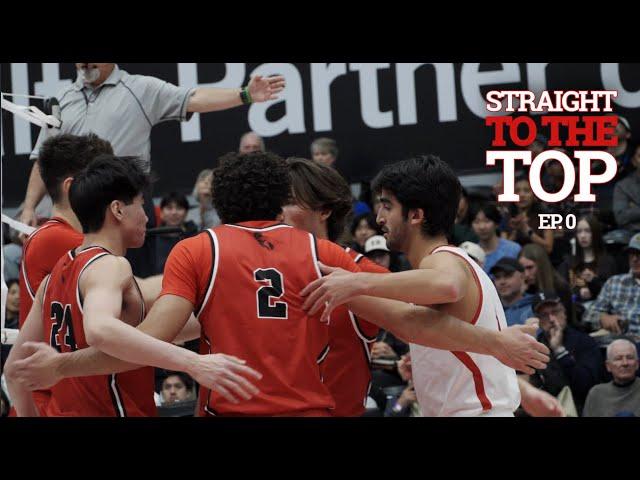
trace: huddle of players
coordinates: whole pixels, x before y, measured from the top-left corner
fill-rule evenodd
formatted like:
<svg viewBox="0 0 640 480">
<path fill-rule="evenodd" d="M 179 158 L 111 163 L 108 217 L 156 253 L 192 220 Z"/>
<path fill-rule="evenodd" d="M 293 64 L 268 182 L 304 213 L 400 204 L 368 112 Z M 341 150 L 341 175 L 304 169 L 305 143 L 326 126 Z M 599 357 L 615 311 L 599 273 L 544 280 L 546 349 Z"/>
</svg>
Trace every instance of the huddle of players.
<svg viewBox="0 0 640 480">
<path fill-rule="evenodd" d="M 508 366 L 528 372 L 545 366 L 547 350 L 520 328 L 490 330 L 430 308 L 387 299 L 358 297 L 324 311 L 323 320 L 307 300 L 308 285 L 324 276 L 318 264 L 353 272 L 386 273 L 381 267 L 335 244 L 351 208 L 351 193 L 344 179 L 329 167 L 303 159 L 284 160 L 271 153 L 229 154 L 221 158 L 212 183 L 213 202 L 224 224 L 178 243 L 167 259 L 160 295 L 140 286 L 123 256 L 127 249 L 139 247 L 144 240 L 146 220 L 141 198 L 149 180 L 131 160 L 115 157 L 109 144 L 95 136 L 61 135 L 46 141 L 38 160 L 42 177 L 54 203 L 54 216 L 25 241 L 21 274 L 21 292 L 29 292 L 21 306 L 21 331 L 5 367 L 10 391 L 18 416 L 154 416 L 152 366 L 187 372 L 202 386 L 197 415 L 355 416 L 363 413 L 370 382 L 370 347 L 381 326 L 409 341 L 438 348 L 492 355 Z M 200 337 L 200 355 L 169 343 Z M 459 199 L 451 198 L 452 212 Z"/>
</svg>

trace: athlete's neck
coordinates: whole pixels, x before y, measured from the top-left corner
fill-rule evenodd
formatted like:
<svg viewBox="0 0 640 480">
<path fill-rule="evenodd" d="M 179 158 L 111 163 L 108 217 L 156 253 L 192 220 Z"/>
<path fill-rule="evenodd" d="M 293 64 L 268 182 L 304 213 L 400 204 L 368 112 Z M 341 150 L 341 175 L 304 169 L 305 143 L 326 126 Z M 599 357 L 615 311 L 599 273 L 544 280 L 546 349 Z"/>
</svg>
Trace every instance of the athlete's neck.
<svg viewBox="0 0 640 480">
<path fill-rule="evenodd" d="M 122 239 L 117 231 L 109 231 L 104 228 L 98 232 L 85 234 L 83 242 L 79 249 L 81 250 L 93 246 L 99 246 L 104 248 L 114 255 L 123 256 L 126 254 L 127 249 L 124 244 Z"/>
<path fill-rule="evenodd" d="M 479 240 L 479 244 L 483 249 L 485 252 L 490 253 L 496 250 L 498 246 L 499 242 L 499 239 L 497 235 L 493 235 L 490 239 L 485 241 L 481 240 Z"/>
<path fill-rule="evenodd" d="M 426 237 L 419 233 L 411 237 L 409 247 L 405 250 L 408 259 L 413 269 L 418 269 L 423 259 L 432 253 L 435 248 L 440 246 L 449 245 L 445 235 L 440 235 L 433 237 Z"/>
<path fill-rule="evenodd" d="M 77 217 L 69 205 L 65 205 L 54 203 L 52 207 L 52 217 L 57 217 L 61 218 L 71 225 L 77 232 L 82 232 L 82 227 Z"/>
</svg>

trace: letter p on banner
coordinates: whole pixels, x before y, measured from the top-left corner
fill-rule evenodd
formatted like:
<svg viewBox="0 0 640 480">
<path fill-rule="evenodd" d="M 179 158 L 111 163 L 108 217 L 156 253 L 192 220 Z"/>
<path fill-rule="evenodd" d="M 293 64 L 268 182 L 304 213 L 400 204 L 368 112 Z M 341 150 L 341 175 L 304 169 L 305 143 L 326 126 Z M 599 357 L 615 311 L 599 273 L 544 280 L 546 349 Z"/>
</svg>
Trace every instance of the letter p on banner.
<svg viewBox="0 0 640 480">
<path fill-rule="evenodd" d="M 591 193 L 591 184 L 602 184 L 611 181 L 615 176 L 617 172 L 617 162 L 615 158 L 607 152 L 601 151 L 575 151 L 574 155 L 579 161 L 579 193 L 573 197 L 576 202 L 596 202 L 596 196 Z M 605 164 L 605 171 L 601 174 L 591 174 L 591 160 L 602 160 Z"/>
</svg>

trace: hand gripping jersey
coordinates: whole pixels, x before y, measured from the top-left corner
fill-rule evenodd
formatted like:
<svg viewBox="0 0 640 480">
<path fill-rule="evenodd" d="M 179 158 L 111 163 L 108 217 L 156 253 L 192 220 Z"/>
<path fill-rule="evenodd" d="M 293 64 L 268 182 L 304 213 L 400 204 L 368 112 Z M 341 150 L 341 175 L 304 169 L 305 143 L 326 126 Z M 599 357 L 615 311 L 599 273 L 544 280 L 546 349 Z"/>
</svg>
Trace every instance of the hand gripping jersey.
<svg viewBox="0 0 640 480">
<path fill-rule="evenodd" d="M 331 242 L 316 239 L 313 235 L 286 225 L 272 222 L 257 221 L 222 225 L 180 242 L 171 252 L 165 267 L 162 295 L 171 294 L 183 297 L 194 305 L 194 311 L 202 326 L 201 353 L 223 353 L 245 359 L 248 365 L 263 374 L 263 379 L 254 382 L 261 392 L 250 400 L 232 404 L 217 393 L 201 387 L 199 415 L 328 415 L 335 403 L 321 378 L 321 365 L 329 350 L 328 326 L 319 322 L 319 315 L 309 316 L 302 309 L 304 300 L 299 291 L 322 275 L 316 260 L 353 271 L 358 269 L 345 251 Z"/>
<path fill-rule="evenodd" d="M 491 356 L 472 353 L 447 351 L 411 344 L 410 348 L 415 390 L 424 416 L 472 416 L 485 415 L 508 416 L 513 414 L 520 402 L 520 395 L 515 371 Z M 454 247 L 445 246 L 436 248 L 432 254 L 454 254 L 464 259 L 471 267 L 475 282 L 480 291 L 480 300 L 471 324 L 498 331 L 507 328 L 505 314 L 496 290 L 491 280 L 478 264 L 461 249 Z"/>
<path fill-rule="evenodd" d="M 379 327 L 355 316 L 345 305 L 341 305 L 332 312 L 329 328 L 330 340 L 330 350 L 323 367 L 323 378 L 336 403 L 335 409 L 331 412 L 333 416 L 360 416 L 365 412 L 366 399 L 371 386 L 371 374 L 370 370 L 371 354 L 371 349 L 379 331 Z M 344 249 L 363 272 L 376 273 L 388 273 L 388 270 L 349 248 Z"/>
<path fill-rule="evenodd" d="M 69 378 L 65 378 L 51 389 L 51 398 L 47 408 L 46 416 L 156 416 L 156 409 L 153 396 L 154 392 L 154 379 L 152 366 L 116 374 Z M 79 287 L 79 279 L 85 269 L 93 263 L 110 253 L 101 247 L 90 247 L 78 252 L 70 251 L 59 260 L 46 282 L 43 305 L 43 317 L 45 341 L 62 353 L 88 348 L 83 327 L 83 318 L 82 299 Z M 145 313 L 141 294 L 138 289 L 139 301 L 123 307 L 122 320 L 134 326 L 143 320 Z M 132 280 L 137 290 L 137 284 Z"/>
<path fill-rule="evenodd" d="M 19 324 L 22 328 L 32 306 L 35 295 L 43 279 L 50 274 L 57 261 L 68 251 L 81 245 L 83 241 L 83 235 L 75 229 L 63 219 L 59 217 L 53 217 L 32 233 L 23 244 L 23 254 L 20 266 L 20 276 L 19 280 L 20 294 Z M 41 415 L 45 414 L 50 395 L 50 390 L 33 391 L 33 398 Z"/>
</svg>

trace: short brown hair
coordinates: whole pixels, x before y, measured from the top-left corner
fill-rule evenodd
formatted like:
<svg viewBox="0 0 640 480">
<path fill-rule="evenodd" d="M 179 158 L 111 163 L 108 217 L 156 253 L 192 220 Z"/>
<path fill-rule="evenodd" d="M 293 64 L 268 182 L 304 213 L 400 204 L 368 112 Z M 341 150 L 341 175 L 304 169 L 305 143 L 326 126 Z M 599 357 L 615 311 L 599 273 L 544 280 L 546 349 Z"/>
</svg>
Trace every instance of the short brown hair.
<svg viewBox="0 0 640 480">
<path fill-rule="evenodd" d="M 328 151 L 333 157 L 337 158 L 338 154 L 338 150 L 337 145 L 335 140 L 326 137 L 322 137 L 317 139 L 312 142 L 311 147 L 311 152 L 313 156 L 313 149 L 316 147 L 320 148 L 320 149 Z"/>
<path fill-rule="evenodd" d="M 292 189 L 292 197 L 296 203 L 313 210 L 329 209 L 331 213 L 327 221 L 329 239 L 336 242 L 342 234 L 352 210 L 352 197 L 350 188 L 345 179 L 334 169 L 326 165 L 306 159 L 292 157 L 287 159 Z"/>
</svg>

